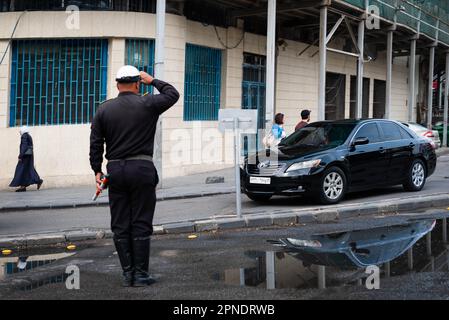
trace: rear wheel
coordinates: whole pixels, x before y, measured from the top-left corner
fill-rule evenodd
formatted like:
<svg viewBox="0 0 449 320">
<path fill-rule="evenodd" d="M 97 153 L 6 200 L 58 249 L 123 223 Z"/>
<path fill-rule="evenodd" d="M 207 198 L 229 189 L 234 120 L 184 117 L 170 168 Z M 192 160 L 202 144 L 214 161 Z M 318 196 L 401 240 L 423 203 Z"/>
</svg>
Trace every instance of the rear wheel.
<svg viewBox="0 0 449 320">
<path fill-rule="evenodd" d="M 272 197 L 272 195 L 257 194 L 247 193 L 247 197 L 253 201 L 258 202 L 269 202 Z"/>
<path fill-rule="evenodd" d="M 427 172 L 426 167 L 423 161 L 419 159 L 415 159 L 417 160 L 414 160 L 409 170 L 407 180 L 404 184 L 404 188 L 406 191 L 415 192 L 421 191 L 424 187 L 426 183 L 427 177 Z"/>
<path fill-rule="evenodd" d="M 336 167 L 332 167 L 326 170 L 321 181 L 319 190 L 318 199 L 322 204 L 336 204 L 340 202 L 344 197 L 346 193 L 347 187 L 347 179 L 345 174 L 340 168 Z"/>
</svg>

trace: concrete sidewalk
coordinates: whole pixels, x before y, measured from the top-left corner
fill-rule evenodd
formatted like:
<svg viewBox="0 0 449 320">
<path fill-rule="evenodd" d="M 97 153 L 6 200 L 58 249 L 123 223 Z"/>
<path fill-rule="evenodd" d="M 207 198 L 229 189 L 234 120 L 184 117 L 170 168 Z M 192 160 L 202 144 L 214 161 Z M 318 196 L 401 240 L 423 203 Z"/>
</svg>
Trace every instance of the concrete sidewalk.
<svg viewBox="0 0 449 320">
<path fill-rule="evenodd" d="M 95 203 L 91 200 L 95 191 L 95 186 L 78 187 L 61 189 L 45 189 L 45 184 L 42 190 L 38 192 L 33 188 L 29 188 L 29 191 L 25 193 L 15 193 L 14 190 L 0 191 L 0 212 L 31 210 L 44 210 L 104 206 L 108 205 L 108 197 L 107 190 Z M 184 199 L 235 193 L 235 181 L 233 168 L 219 171 L 183 177 L 166 179 L 163 184 L 163 188 L 158 190 L 157 195 L 158 201 Z M 224 178 L 224 183 L 206 184 L 206 178 L 217 177 Z"/>
</svg>

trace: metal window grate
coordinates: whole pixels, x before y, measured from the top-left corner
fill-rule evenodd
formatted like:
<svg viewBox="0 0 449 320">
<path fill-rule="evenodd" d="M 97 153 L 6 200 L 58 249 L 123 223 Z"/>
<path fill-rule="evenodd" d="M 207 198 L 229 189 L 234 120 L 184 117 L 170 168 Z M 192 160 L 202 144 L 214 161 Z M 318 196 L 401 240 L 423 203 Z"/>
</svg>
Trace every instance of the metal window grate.
<svg viewBox="0 0 449 320">
<path fill-rule="evenodd" d="M 248 109 L 259 110 L 259 119 L 258 128 L 264 128 L 265 122 L 265 104 L 266 82 L 266 57 L 252 54 L 244 53 L 243 76 L 243 84 L 242 105 L 243 109 Z"/>
<path fill-rule="evenodd" d="M 76 39 L 71 40 L 34 40 L 14 41 L 12 47 L 11 95 L 10 114 L 10 127 L 26 125 L 31 126 L 71 124 L 84 124 L 89 123 L 94 115 L 99 104 L 106 99 L 107 81 L 108 41 L 100 39 Z"/>
<path fill-rule="evenodd" d="M 138 12 L 155 13 L 156 9 L 156 0 L 0 0 L 0 12 L 17 11 L 22 11 L 26 10 L 30 11 L 45 10 L 50 10 L 54 11 L 65 10 L 67 6 L 74 5 L 78 6 L 80 10 L 105 11 L 127 11 Z"/>
<path fill-rule="evenodd" d="M 243 73 L 242 92 L 242 109 L 258 110 L 258 129 L 264 129 L 266 124 L 265 121 L 266 116 L 265 114 L 266 106 L 265 108 L 266 100 L 266 57 L 247 53 L 244 53 Z M 254 152 L 262 147 L 262 137 L 258 134 L 256 135 L 248 135 L 244 137 L 243 150 L 245 156 L 250 152 Z"/>
<path fill-rule="evenodd" d="M 141 71 L 145 71 L 151 75 L 154 75 L 155 46 L 155 41 L 150 39 L 126 39 L 125 58 L 125 64 L 134 66 Z M 141 94 L 145 94 L 147 89 L 145 86 L 141 86 Z M 150 92 L 153 93 L 153 87 L 150 87 Z"/>
<path fill-rule="evenodd" d="M 185 121 L 214 121 L 218 120 L 218 113 L 220 108 L 221 88 L 222 51 L 221 50 L 187 44 L 186 49 L 185 83 L 184 118 Z"/>
</svg>

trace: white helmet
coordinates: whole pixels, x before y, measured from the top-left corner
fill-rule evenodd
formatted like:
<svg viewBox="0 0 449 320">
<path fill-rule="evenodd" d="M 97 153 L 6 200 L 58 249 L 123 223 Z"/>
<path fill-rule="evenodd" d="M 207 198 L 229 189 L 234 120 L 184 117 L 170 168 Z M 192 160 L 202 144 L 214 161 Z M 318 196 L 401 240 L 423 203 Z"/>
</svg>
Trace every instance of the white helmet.
<svg viewBox="0 0 449 320">
<path fill-rule="evenodd" d="M 121 67 L 117 73 L 116 81 L 120 83 L 131 83 L 138 82 L 140 79 L 140 73 L 138 69 L 136 67 L 127 65 L 128 66 L 125 66 Z"/>
</svg>

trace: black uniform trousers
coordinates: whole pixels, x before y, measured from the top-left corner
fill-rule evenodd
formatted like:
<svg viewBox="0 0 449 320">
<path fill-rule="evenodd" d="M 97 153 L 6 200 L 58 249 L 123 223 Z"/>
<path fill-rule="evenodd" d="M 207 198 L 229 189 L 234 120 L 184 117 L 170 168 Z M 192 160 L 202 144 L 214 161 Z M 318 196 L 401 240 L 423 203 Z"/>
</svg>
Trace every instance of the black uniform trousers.
<svg viewBox="0 0 449 320">
<path fill-rule="evenodd" d="M 159 182 L 158 174 L 153 163 L 149 161 L 137 160 L 123 160 L 119 161 L 110 162 L 107 167 L 110 176 L 109 193 L 110 208 L 112 217 L 111 224 L 112 231 L 116 239 L 140 239 L 150 237 L 153 233 L 153 220 L 156 203 L 156 188 Z"/>
</svg>

